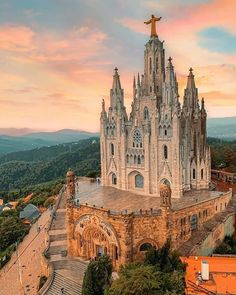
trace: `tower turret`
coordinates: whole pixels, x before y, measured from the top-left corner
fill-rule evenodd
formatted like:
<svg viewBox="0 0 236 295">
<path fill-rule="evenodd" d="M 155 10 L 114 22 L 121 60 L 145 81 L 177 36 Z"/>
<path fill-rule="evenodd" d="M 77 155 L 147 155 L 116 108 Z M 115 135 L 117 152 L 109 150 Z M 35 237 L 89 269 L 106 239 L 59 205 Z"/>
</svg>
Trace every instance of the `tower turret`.
<svg viewBox="0 0 236 295">
<path fill-rule="evenodd" d="M 66 175 L 66 189 L 67 201 L 68 203 L 72 203 L 74 201 L 75 195 L 75 176 L 74 172 L 70 169 L 69 169 Z"/>
<path fill-rule="evenodd" d="M 122 106 L 124 106 L 124 92 L 122 88 L 121 89 L 120 77 L 118 73 L 118 69 L 116 68 L 115 68 L 113 77 L 113 81 L 112 88 L 110 91 L 110 108 L 113 108 L 111 109 L 116 110 Z"/>
<path fill-rule="evenodd" d="M 187 80 L 187 84 L 186 88 L 184 92 L 184 100 L 183 107 L 188 109 L 188 110 L 192 112 L 199 108 L 198 99 L 198 90 L 195 85 L 195 82 L 192 68 L 190 68 L 189 71 L 188 79 Z"/>
</svg>

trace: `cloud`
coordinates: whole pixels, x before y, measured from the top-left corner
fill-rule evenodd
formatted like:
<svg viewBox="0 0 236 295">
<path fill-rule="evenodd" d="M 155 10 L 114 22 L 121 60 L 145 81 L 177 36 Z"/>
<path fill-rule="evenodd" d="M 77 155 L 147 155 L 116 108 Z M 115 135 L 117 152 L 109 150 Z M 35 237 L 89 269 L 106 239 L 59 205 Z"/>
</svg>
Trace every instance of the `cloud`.
<svg viewBox="0 0 236 295">
<path fill-rule="evenodd" d="M 199 44 L 204 48 L 206 48 L 212 51 L 224 53 L 236 53 L 236 34 L 233 34 L 224 29 L 216 27 L 212 27 L 203 30 L 199 32 L 200 40 Z"/>
<path fill-rule="evenodd" d="M 34 32 L 29 28 L 24 26 L 16 26 L 4 25 L 0 27 L 0 49 L 3 50 L 19 52 L 28 52 L 34 50 L 33 41 Z"/>
</svg>

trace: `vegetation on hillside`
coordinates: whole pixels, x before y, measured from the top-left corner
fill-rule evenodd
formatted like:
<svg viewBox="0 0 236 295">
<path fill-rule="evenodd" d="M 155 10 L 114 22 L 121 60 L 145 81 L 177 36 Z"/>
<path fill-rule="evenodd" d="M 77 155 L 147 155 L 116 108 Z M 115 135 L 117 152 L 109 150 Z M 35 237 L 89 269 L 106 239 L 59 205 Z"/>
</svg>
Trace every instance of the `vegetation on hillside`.
<svg viewBox="0 0 236 295">
<path fill-rule="evenodd" d="M 18 212 L 15 210 L 10 210 L 8 211 L 2 212 L 0 215 L 0 268 L 10 259 L 11 255 L 15 249 L 17 244 L 22 241 L 22 240 L 29 230 L 29 226 L 24 225 L 21 219 L 20 220 Z"/>
<path fill-rule="evenodd" d="M 82 140 L 76 143 L 59 145 L 55 146 L 14 153 L 6 155 L 0 158 L 0 191 L 6 190 L 5 191 L 17 189 L 23 189 L 33 185 L 55 180 L 59 178 L 64 178 L 69 167 L 75 171 L 76 175 L 85 176 L 90 173 L 94 173 L 94 175 L 99 175 L 100 171 L 100 163 L 99 138 L 89 138 L 91 139 Z"/>
<path fill-rule="evenodd" d="M 208 141 L 211 147 L 211 152 L 212 168 L 214 169 L 227 168 L 227 170 L 236 173 L 236 141 L 227 142 L 220 139 L 212 138 L 208 138 Z"/>
</svg>

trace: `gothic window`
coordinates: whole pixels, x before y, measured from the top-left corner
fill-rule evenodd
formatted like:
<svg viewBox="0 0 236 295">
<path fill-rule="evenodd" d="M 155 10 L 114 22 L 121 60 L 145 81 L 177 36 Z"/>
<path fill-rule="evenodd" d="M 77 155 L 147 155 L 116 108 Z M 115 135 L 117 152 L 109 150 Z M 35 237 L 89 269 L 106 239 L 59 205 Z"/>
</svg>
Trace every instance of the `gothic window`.
<svg viewBox="0 0 236 295">
<path fill-rule="evenodd" d="M 159 90 L 159 86 L 157 86 L 156 89 L 157 93 Z"/>
<path fill-rule="evenodd" d="M 165 136 L 167 136 L 167 130 L 166 128 L 164 132 Z"/>
<path fill-rule="evenodd" d="M 114 144 L 112 142 L 110 145 L 110 152 L 113 157 L 114 155 Z"/>
<path fill-rule="evenodd" d="M 152 92 L 152 87 L 150 85 L 150 92 Z"/>
<path fill-rule="evenodd" d="M 141 164 L 141 158 L 139 154 L 137 160 L 138 164 Z"/>
<path fill-rule="evenodd" d="M 134 148 L 136 144 L 136 147 L 139 147 L 141 145 L 142 141 L 142 137 L 141 132 L 137 129 L 136 129 L 133 134 L 133 146 Z"/>
<path fill-rule="evenodd" d="M 117 184 L 117 178 L 115 174 L 113 172 L 112 177 L 112 184 L 115 185 Z"/>
<path fill-rule="evenodd" d="M 193 179 L 196 179 L 196 170 L 194 168 L 192 172 L 194 173 L 192 173 Z"/>
<path fill-rule="evenodd" d="M 150 56 L 149 61 L 149 72 L 151 75 L 152 71 L 152 60 Z"/>
<path fill-rule="evenodd" d="M 150 249 L 151 247 L 152 249 L 152 245 L 149 243 L 145 243 L 140 246 L 140 251 L 146 251 Z"/>
<path fill-rule="evenodd" d="M 164 159 L 168 159 L 168 148 L 165 144 L 164 147 Z"/>
<path fill-rule="evenodd" d="M 134 164 L 136 164 L 137 160 L 137 156 L 135 154 L 134 156 Z"/>
<path fill-rule="evenodd" d="M 137 174 L 135 177 L 135 187 L 138 188 L 143 188 L 144 182 L 143 176 L 141 174 Z"/>
<path fill-rule="evenodd" d="M 127 155 L 127 163 L 129 163 L 129 155 Z"/>
<path fill-rule="evenodd" d="M 149 117 L 149 112 L 147 107 L 145 107 L 144 110 L 144 120 L 148 119 L 147 120 L 150 118 Z"/>
<path fill-rule="evenodd" d="M 194 214 L 191 218 L 191 230 L 196 230 L 197 228 L 197 221 L 198 219 L 196 214 Z"/>
<path fill-rule="evenodd" d="M 144 156 L 142 154 L 141 161 L 143 164 L 144 162 Z"/>
<path fill-rule="evenodd" d="M 201 169 L 201 179 L 203 179 L 204 175 L 204 171 L 205 170 Z"/>
<path fill-rule="evenodd" d="M 142 148 L 142 141 L 140 144 L 140 148 Z"/>
<path fill-rule="evenodd" d="M 158 70 L 158 58 L 156 56 L 156 73 Z M 157 90 L 158 90 L 158 89 L 157 88 Z"/>
</svg>

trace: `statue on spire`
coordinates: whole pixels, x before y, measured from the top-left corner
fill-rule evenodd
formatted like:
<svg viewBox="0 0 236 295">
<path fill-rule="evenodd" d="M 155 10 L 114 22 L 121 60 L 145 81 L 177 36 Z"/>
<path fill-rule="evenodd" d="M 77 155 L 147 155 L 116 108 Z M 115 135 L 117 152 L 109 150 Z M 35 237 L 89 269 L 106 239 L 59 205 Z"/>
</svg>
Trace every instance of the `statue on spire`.
<svg viewBox="0 0 236 295">
<path fill-rule="evenodd" d="M 160 18 L 153 16 L 155 15 L 152 15 L 150 20 L 143 22 L 148 25 L 149 24 L 151 24 L 151 37 L 156 37 L 158 36 L 156 30 L 156 22 L 161 20 L 161 17 L 158 17 Z"/>
</svg>

